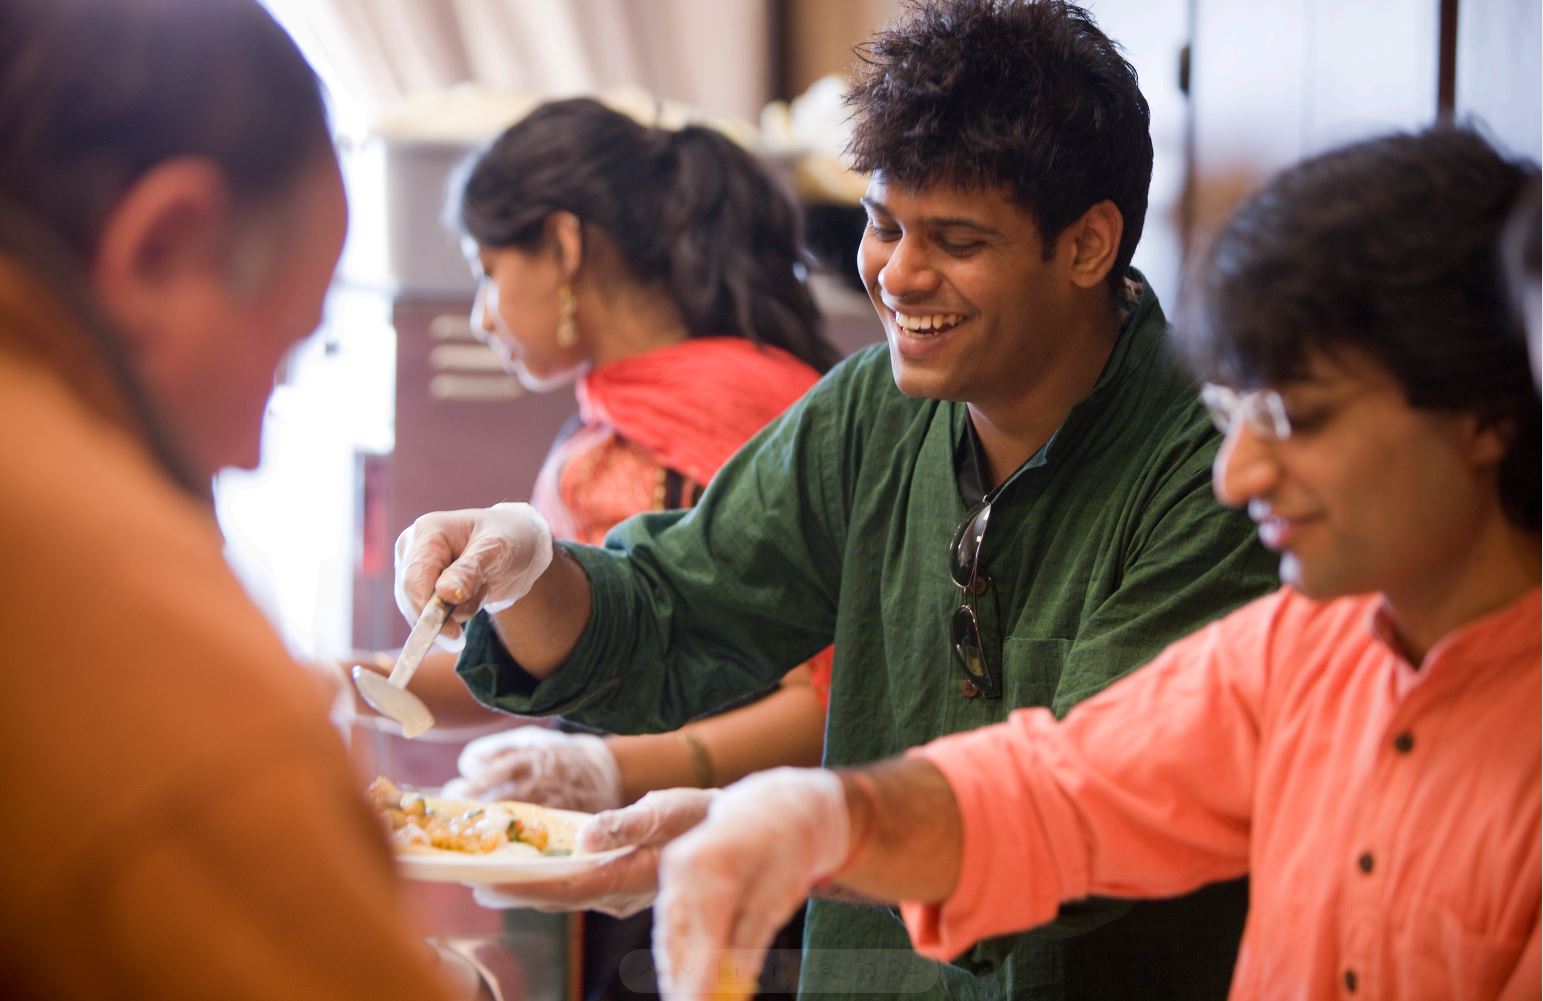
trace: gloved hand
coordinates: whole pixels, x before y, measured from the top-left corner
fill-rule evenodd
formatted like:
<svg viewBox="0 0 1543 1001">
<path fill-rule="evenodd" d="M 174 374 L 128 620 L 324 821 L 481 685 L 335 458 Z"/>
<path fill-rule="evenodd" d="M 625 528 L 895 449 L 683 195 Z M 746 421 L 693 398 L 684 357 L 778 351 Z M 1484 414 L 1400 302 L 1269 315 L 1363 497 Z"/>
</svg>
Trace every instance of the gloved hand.
<svg viewBox="0 0 1543 1001">
<path fill-rule="evenodd" d="M 460 777 L 445 785 L 444 794 L 452 798 L 526 801 L 553 807 L 593 813 L 622 806 L 622 778 L 616 759 L 601 738 L 583 734 L 568 734 L 535 725 L 525 725 L 474 739 L 465 746 L 457 761 Z"/>
<path fill-rule="evenodd" d="M 577 834 L 576 848 L 583 852 L 596 852 L 632 845 L 634 850 L 600 864 L 587 873 L 565 879 L 517 884 L 505 887 L 476 887 L 473 894 L 478 902 L 487 907 L 529 907 L 549 911 L 595 910 L 622 918 L 640 911 L 654 901 L 658 886 L 659 852 L 666 844 L 702 821 L 720 790 L 681 788 L 650 792 L 629 807 L 596 815 L 582 825 Z"/>
<path fill-rule="evenodd" d="M 462 624 L 481 608 L 493 613 L 506 609 L 526 593 L 550 564 L 553 554 L 551 531 L 545 519 L 528 504 L 505 502 L 486 508 L 424 514 L 399 535 L 395 547 L 395 595 L 399 610 L 413 623 L 434 593 L 455 606 L 443 632 L 446 638 L 460 637 Z"/>
<path fill-rule="evenodd" d="M 833 772 L 822 769 L 780 768 L 750 776 L 728 787 L 712 801 L 706 821 L 668 846 L 662 853 L 652 946 L 662 992 L 673 998 L 704 998 L 720 989 L 720 969 L 732 968 L 753 983 L 776 930 L 784 924 L 820 879 L 836 871 L 847 858 L 850 824 L 842 780 Z M 731 966 L 722 963 L 732 949 Z"/>
<path fill-rule="evenodd" d="M 475 962 L 446 943 L 431 940 L 425 943 L 437 973 L 449 992 L 449 996 L 457 1001 L 489 1001 L 494 997 L 481 970 Z"/>
</svg>

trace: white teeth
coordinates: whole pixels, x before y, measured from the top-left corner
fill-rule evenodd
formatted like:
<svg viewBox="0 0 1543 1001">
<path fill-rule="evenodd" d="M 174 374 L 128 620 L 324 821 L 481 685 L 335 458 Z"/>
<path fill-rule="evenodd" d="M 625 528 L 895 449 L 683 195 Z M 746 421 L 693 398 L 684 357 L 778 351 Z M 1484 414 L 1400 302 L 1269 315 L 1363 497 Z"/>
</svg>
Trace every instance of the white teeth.
<svg viewBox="0 0 1543 1001">
<path fill-rule="evenodd" d="M 932 334 L 951 328 L 962 322 L 964 318 L 962 314 L 945 314 L 911 315 L 898 313 L 893 314 L 897 326 L 912 334 Z"/>
</svg>

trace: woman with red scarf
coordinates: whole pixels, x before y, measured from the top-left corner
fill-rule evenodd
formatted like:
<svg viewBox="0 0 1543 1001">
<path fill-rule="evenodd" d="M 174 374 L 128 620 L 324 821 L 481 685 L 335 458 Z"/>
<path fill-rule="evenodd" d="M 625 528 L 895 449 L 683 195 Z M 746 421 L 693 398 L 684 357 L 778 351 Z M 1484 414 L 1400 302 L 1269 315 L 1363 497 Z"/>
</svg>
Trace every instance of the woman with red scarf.
<svg viewBox="0 0 1543 1001">
<path fill-rule="evenodd" d="M 533 502 L 558 537 L 598 544 L 615 523 L 640 512 L 690 506 L 733 452 L 807 390 L 838 356 L 820 332 L 820 317 L 803 280 L 805 263 L 797 208 L 756 161 L 722 134 L 696 125 L 669 131 L 645 126 L 590 99 L 574 99 L 545 104 L 510 128 L 470 165 L 458 205 L 459 221 L 481 277 L 473 325 L 531 391 L 548 391 L 576 381 L 579 415 L 554 445 L 538 478 Z M 604 737 L 526 726 L 473 741 L 462 755 L 458 794 L 515 799 L 592 812 L 621 806 L 656 788 L 720 785 L 769 766 L 819 763 L 831 656 L 828 649 L 757 701 L 692 724 L 676 734 Z M 586 970 L 587 992 L 597 991 L 615 970 Z"/>
</svg>

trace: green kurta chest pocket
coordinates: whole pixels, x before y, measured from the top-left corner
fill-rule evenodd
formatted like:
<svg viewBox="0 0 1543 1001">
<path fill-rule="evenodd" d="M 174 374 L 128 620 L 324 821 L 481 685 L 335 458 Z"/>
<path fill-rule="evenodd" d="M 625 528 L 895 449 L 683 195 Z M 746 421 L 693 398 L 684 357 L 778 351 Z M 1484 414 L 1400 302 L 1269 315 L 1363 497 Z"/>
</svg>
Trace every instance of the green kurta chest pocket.
<svg viewBox="0 0 1543 1001">
<path fill-rule="evenodd" d="M 1008 636 L 1003 641 L 1004 704 L 1008 710 L 1032 706 L 1049 706 L 1053 703 L 1071 647 L 1071 640 L 1051 637 L 1018 637 Z"/>
</svg>

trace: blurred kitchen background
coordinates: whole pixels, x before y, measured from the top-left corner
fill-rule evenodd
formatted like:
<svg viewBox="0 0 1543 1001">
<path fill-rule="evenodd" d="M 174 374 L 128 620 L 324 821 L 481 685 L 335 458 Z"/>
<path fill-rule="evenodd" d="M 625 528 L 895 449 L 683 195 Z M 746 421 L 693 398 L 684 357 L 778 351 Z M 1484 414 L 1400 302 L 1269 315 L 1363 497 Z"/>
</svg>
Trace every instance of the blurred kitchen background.
<svg viewBox="0 0 1543 1001">
<path fill-rule="evenodd" d="M 527 396 L 471 336 L 467 318 L 474 283 L 455 241 L 440 222 L 449 171 L 539 98 L 595 92 L 646 120 L 709 119 L 775 164 L 803 203 L 821 266 L 814 278 L 835 339 L 848 350 L 881 337 L 872 309 L 852 284 L 863 181 L 840 166 L 845 114 L 839 95 L 853 45 L 901 12 L 901 0 L 264 0 L 310 56 L 328 87 L 353 210 L 350 236 L 322 329 L 288 359 L 270 405 L 263 463 L 254 473 L 222 473 L 215 491 L 232 561 L 299 655 L 322 658 L 398 644 L 407 631 L 391 600 L 391 550 L 396 535 L 422 511 L 526 498 L 548 443 L 573 410 L 572 393 Z M 1151 107 L 1156 166 L 1145 234 L 1135 259 L 1173 314 L 1186 259 L 1240 196 L 1270 172 L 1332 145 L 1387 129 L 1422 126 L 1444 113 L 1475 117 L 1514 154 L 1540 156 L 1540 4 L 1533 0 L 1095 0 L 1087 5 L 1136 66 Z"/>
</svg>

